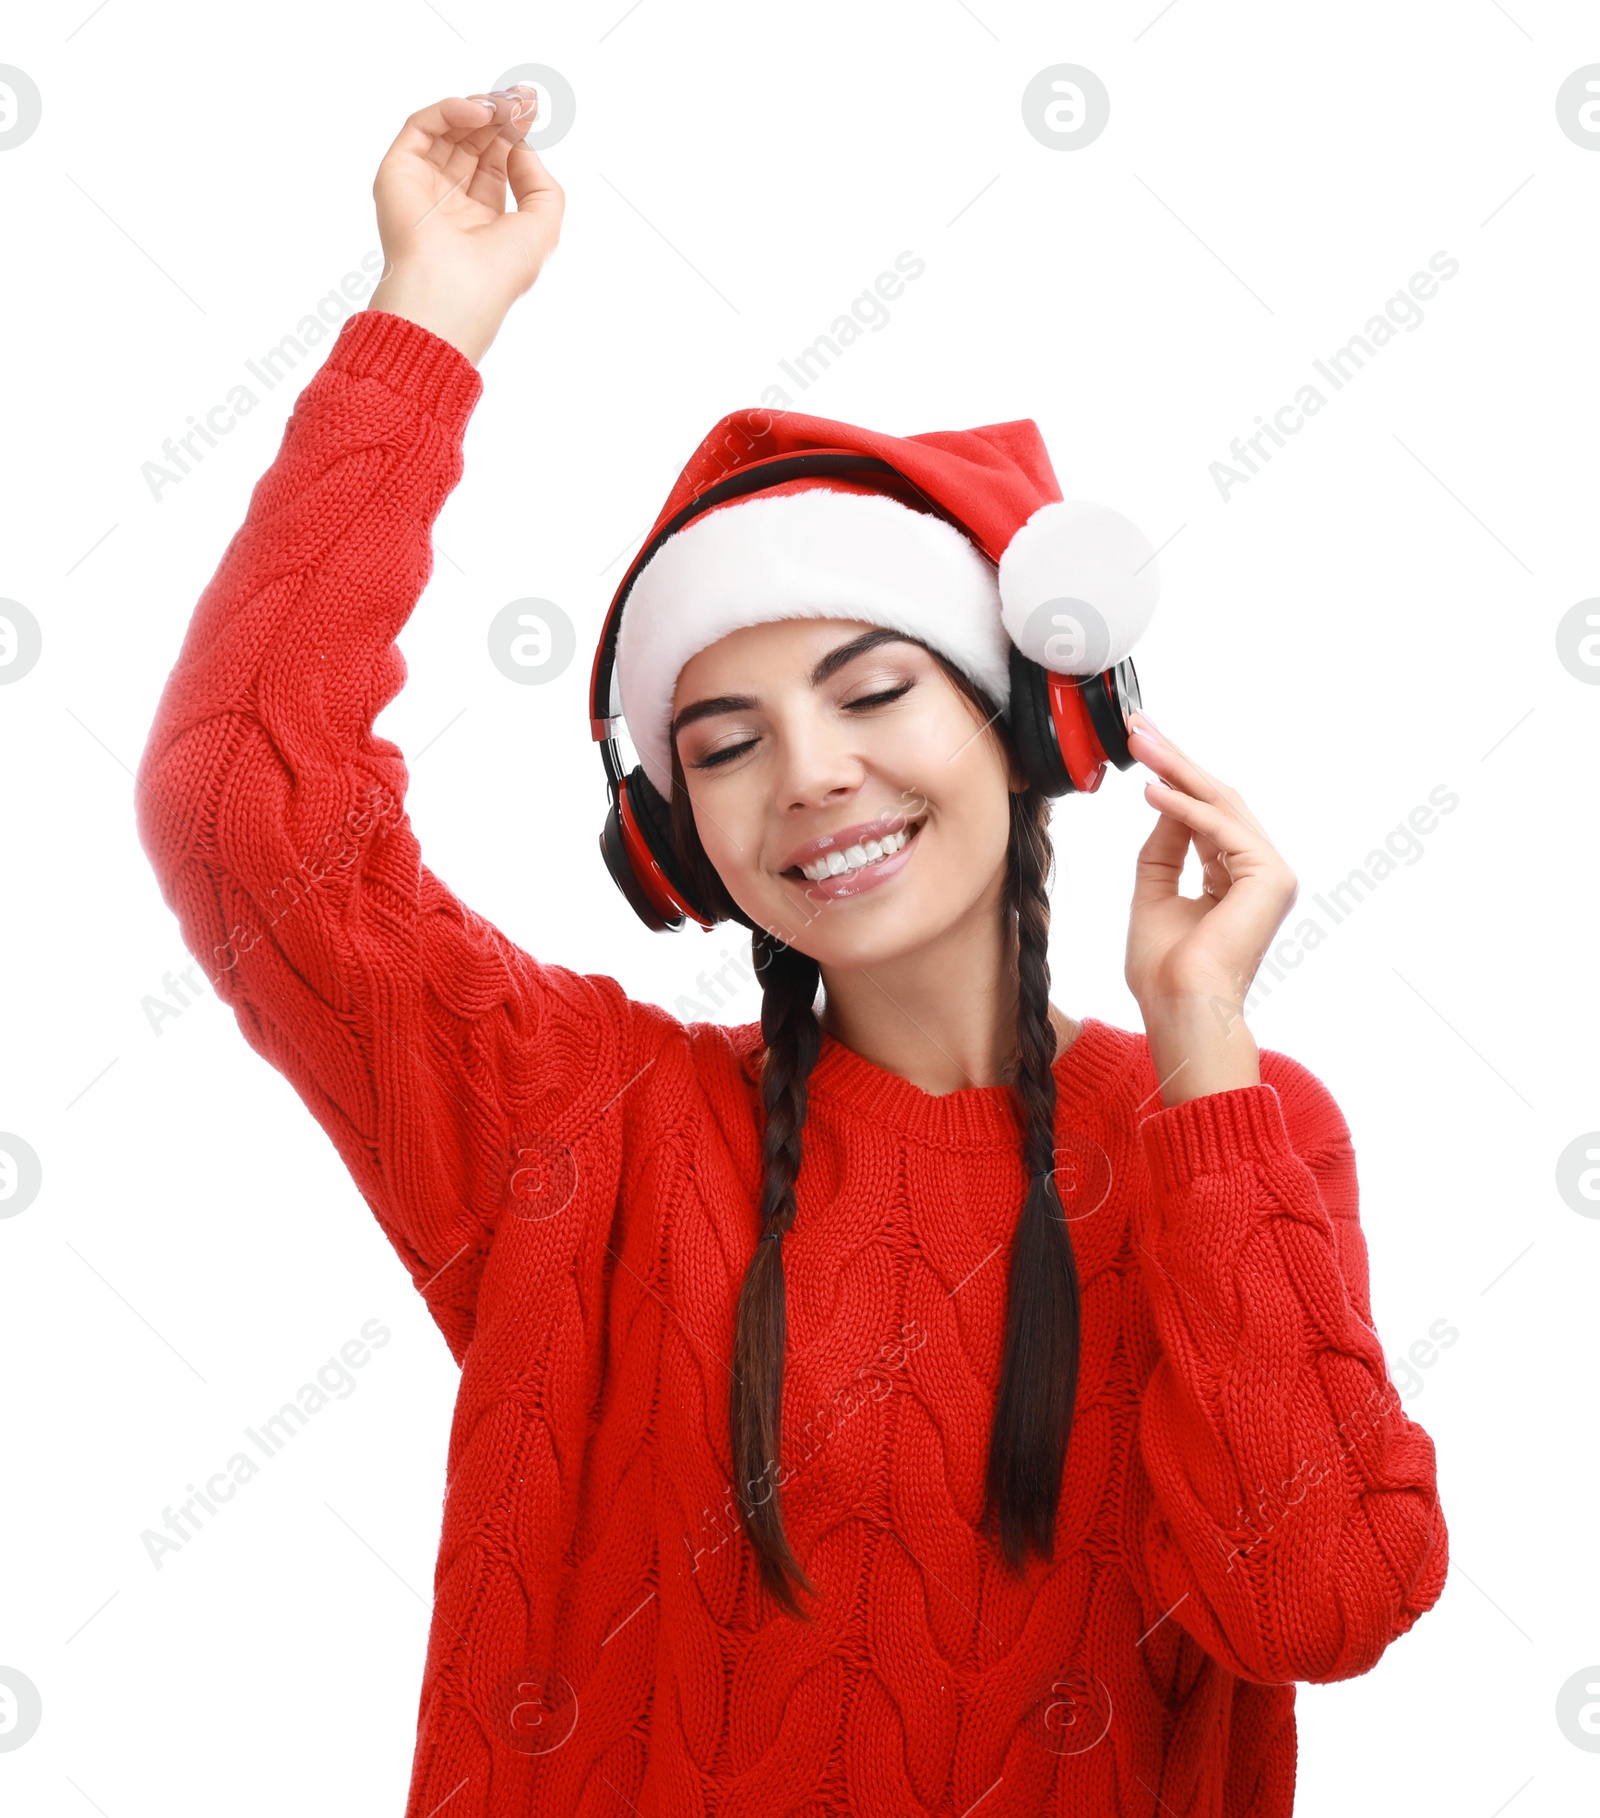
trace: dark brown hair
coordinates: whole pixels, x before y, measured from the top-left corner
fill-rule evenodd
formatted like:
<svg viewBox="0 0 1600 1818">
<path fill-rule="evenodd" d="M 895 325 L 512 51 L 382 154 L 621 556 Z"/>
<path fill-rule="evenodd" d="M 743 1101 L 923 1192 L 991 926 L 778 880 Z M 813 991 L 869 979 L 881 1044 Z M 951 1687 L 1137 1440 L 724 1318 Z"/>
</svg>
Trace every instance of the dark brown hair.
<svg viewBox="0 0 1600 1818">
<path fill-rule="evenodd" d="M 998 1522 L 1001 1550 L 1019 1576 L 1029 1540 L 1048 1561 L 1075 1398 L 1080 1346 L 1080 1287 L 1068 1230 L 1054 1180 L 1055 1040 L 1049 1017 L 1049 884 L 1053 867 L 1048 798 L 1031 788 L 1011 794 L 1005 889 L 1008 920 L 1014 918 L 1018 987 L 1018 1093 L 1024 1129 L 1023 1159 L 1029 1178 L 1011 1253 L 1003 1362 L 991 1430 L 984 1517 L 986 1532 Z M 735 1501 L 765 1584 L 790 1614 L 812 1621 L 796 1599 L 795 1586 L 814 1593 L 784 1533 L 777 1482 L 786 1327 L 782 1237 L 794 1220 L 809 1076 L 820 1052 L 822 1031 L 814 1006 L 821 975 L 818 962 L 751 922 L 732 900 L 700 844 L 674 739 L 671 821 L 676 850 L 702 907 L 752 928 L 752 963 L 762 983 L 763 1180 L 760 1202 L 761 1236 L 745 1275 L 736 1313 L 730 1416 Z M 1009 759 L 1015 756 L 1011 736 L 987 692 L 935 651 L 927 652 L 974 707 Z"/>
</svg>

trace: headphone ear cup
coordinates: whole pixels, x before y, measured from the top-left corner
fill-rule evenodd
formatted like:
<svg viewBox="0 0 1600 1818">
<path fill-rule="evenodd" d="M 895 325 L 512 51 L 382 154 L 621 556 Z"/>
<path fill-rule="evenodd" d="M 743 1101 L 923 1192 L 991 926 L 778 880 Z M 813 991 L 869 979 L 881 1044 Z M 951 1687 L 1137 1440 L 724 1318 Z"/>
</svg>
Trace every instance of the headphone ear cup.
<svg viewBox="0 0 1600 1818">
<path fill-rule="evenodd" d="M 1125 658 L 1111 671 L 1096 678 L 1085 694 L 1092 724 L 1105 755 L 1116 768 L 1125 772 L 1136 762 L 1129 746 L 1126 718 L 1129 713 L 1142 707 L 1136 671 L 1131 656 Z"/>
<path fill-rule="evenodd" d="M 685 910 L 698 922 L 709 928 L 720 918 L 704 911 L 683 877 L 672 832 L 670 807 L 640 766 L 636 765 L 624 780 L 626 803 L 652 862 Z M 675 920 L 666 925 L 677 926 L 679 921 Z"/>
<path fill-rule="evenodd" d="M 687 901 L 688 894 L 680 876 L 671 828 L 670 807 L 640 766 L 636 766 L 626 779 L 628 799 L 636 821 L 654 859 L 675 891 Z"/>
<path fill-rule="evenodd" d="M 654 933 L 681 925 L 681 916 L 669 921 L 666 911 L 659 907 L 646 890 L 632 859 L 624 830 L 620 798 L 614 795 L 609 804 L 599 843 L 604 862 L 613 881 L 644 925 Z"/>
<path fill-rule="evenodd" d="M 1031 787 L 1052 798 L 1069 792 L 1074 788 L 1062 759 L 1052 720 L 1046 670 L 1012 644 L 1009 659 L 1011 689 L 1008 719 L 1019 762 Z"/>
</svg>

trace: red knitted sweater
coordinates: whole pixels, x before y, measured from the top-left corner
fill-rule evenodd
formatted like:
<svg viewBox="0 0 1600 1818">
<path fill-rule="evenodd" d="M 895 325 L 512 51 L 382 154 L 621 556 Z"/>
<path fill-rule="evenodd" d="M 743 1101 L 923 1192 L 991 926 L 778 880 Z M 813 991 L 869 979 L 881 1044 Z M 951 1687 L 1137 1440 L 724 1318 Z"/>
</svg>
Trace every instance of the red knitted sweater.
<svg viewBox="0 0 1600 1818">
<path fill-rule="evenodd" d="M 979 1526 L 1012 1231 L 1024 1197 L 1020 1115 L 1002 1086 L 933 1096 L 826 1038 L 812 1082 L 796 1219 L 784 1248 L 789 1320 L 780 1478 L 787 1535 L 820 1594 L 815 1624 L 797 1624 L 763 1590 L 729 1503 L 728 1375 L 735 1301 L 759 1231 L 759 1025 L 688 1024 L 597 976 L 534 960 L 460 902 L 423 863 L 403 804 L 407 769 L 371 722 L 405 680 L 396 641 L 431 571 L 431 524 L 462 472 L 462 439 L 483 382 L 459 351 L 406 319 L 370 310 L 353 316 L 304 392 L 189 627 L 140 767 L 139 832 L 184 936 L 254 1047 L 285 1075 L 329 1134 L 461 1365 L 408 1817 L 863 1815 L 1280 1818 L 1291 1811 L 1295 1768 L 1294 1685 L 1364 1674 L 1441 1594 L 1448 1554 L 1430 1437 L 1402 1412 L 1373 1329 L 1350 1132 L 1326 1088 L 1293 1059 L 1264 1050 L 1261 1083 L 1163 1108 L 1144 1037 L 1092 1018 L 1056 1062 L 1061 1185 L 1084 1294 L 1081 1369 L 1054 1556 L 1015 1578 Z"/>
</svg>

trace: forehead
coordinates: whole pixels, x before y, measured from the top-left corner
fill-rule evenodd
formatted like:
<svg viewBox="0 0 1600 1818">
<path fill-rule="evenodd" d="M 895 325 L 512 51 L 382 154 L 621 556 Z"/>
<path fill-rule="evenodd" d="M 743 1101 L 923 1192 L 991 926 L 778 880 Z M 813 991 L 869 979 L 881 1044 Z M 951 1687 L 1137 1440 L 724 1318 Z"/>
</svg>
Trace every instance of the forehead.
<svg viewBox="0 0 1600 1818">
<path fill-rule="evenodd" d="M 809 668 L 826 652 L 877 626 L 872 622 L 847 618 L 808 616 L 773 620 L 732 630 L 695 653 L 679 672 L 674 693 L 674 709 L 709 691 L 726 692 L 737 686 L 744 692 L 755 691 L 763 678 L 780 679 Z M 908 647 L 894 645 L 902 653 Z"/>
</svg>

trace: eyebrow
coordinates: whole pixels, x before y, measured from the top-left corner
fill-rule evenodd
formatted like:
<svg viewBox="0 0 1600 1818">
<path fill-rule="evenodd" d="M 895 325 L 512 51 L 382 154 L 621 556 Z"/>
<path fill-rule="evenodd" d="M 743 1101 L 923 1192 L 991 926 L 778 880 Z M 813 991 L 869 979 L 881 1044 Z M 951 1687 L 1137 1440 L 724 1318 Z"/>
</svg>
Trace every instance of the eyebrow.
<svg viewBox="0 0 1600 1818">
<path fill-rule="evenodd" d="M 886 643 L 915 643 L 912 639 L 890 628 L 878 627 L 852 638 L 824 655 L 811 669 L 808 679 L 811 687 L 818 687 L 857 657 Z M 760 705 L 755 696 L 730 694 L 706 698 L 688 705 L 675 716 L 669 727 L 669 742 L 674 741 L 680 731 L 698 720 L 729 712 L 749 711 Z"/>
</svg>

